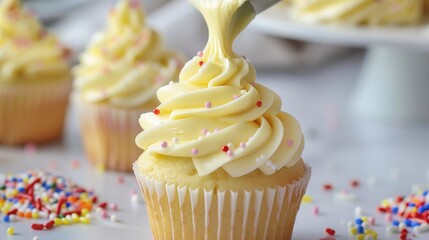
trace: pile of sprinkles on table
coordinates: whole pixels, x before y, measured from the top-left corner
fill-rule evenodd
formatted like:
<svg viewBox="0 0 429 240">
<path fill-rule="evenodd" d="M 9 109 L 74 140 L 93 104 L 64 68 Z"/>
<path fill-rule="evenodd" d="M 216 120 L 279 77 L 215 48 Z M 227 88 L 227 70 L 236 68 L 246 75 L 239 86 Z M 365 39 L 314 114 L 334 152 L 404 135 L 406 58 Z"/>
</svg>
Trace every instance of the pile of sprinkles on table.
<svg viewBox="0 0 429 240">
<path fill-rule="evenodd" d="M 429 232 L 429 191 L 426 190 L 415 193 L 408 196 L 398 196 L 395 198 L 384 199 L 378 208 L 379 212 L 386 214 L 391 223 L 386 229 L 389 233 L 401 233 L 401 239 L 407 238 L 407 234 L 414 232 L 416 234 L 420 233 Z"/>
<path fill-rule="evenodd" d="M 42 171 L 38 170 L 33 170 L 26 173 L 14 176 L 0 177 L 0 216 L 3 222 L 13 222 L 22 219 L 32 219 L 38 222 L 44 219 L 46 223 L 32 223 L 31 228 L 35 230 L 48 230 L 61 225 L 66 225 L 79 223 L 88 225 L 91 221 L 91 211 L 95 209 L 105 218 L 109 217 L 113 220 L 117 219 L 115 214 L 109 215 L 108 210 L 117 210 L 117 205 L 108 205 L 106 202 L 98 203 L 98 198 L 94 191 L 88 190 L 63 177 Z"/>
</svg>

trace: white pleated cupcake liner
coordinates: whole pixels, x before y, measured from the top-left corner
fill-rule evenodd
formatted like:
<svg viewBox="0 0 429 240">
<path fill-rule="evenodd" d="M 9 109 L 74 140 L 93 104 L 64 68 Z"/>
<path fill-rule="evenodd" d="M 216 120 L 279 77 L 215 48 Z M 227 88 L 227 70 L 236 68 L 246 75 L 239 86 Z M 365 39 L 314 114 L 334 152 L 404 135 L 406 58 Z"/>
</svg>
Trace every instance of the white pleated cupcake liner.
<svg viewBox="0 0 429 240">
<path fill-rule="evenodd" d="M 311 168 L 306 165 L 306 171 L 304 175 L 292 183 L 285 186 L 270 187 L 248 191 L 243 190 L 239 191 L 194 189 L 158 181 L 138 172 L 137 168 L 133 168 L 144 197 L 147 207 L 154 239 L 285 239 L 291 239 L 295 218 L 306 190 L 311 174 Z M 197 221 L 198 216 L 204 216 L 204 224 Z M 168 206 L 168 209 L 163 209 L 163 206 Z M 190 214 L 191 218 L 185 217 Z M 224 218 L 225 214 L 230 217 Z"/>
<path fill-rule="evenodd" d="M 135 142 L 135 138 L 142 130 L 138 121 L 144 110 L 122 109 L 113 107 L 106 105 L 89 103 L 79 98 L 76 94 L 73 98 L 77 104 L 78 114 L 80 122 L 81 134 L 87 157 L 90 161 L 98 167 L 102 167 L 110 170 L 123 171 L 131 171 L 133 162 L 142 154 L 143 150 L 138 147 Z"/>
<path fill-rule="evenodd" d="M 71 89 L 71 81 L 66 80 L 51 83 L 31 84 L 13 84 L 0 86 L 0 143 L 12 144 L 41 143 L 57 140 L 61 137 L 63 130 L 69 100 L 69 96 Z"/>
</svg>

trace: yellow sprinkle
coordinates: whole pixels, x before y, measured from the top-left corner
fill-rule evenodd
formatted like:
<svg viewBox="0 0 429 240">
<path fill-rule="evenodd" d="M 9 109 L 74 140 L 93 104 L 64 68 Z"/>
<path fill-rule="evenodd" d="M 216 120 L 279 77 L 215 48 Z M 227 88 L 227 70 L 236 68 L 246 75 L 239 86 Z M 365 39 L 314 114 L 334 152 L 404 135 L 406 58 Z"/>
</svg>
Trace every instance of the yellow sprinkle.
<svg viewBox="0 0 429 240">
<path fill-rule="evenodd" d="M 71 217 L 74 223 L 75 221 L 76 223 L 79 222 L 79 216 L 75 213 L 74 212 L 71 216 Z"/>
<path fill-rule="evenodd" d="M 69 225 L 70 223 L 70 221 L 68 219 L 64 218 L 62 218 L 61 221 L 63 225 Z"/>
<path fill-rule="evenodd" d="M 90 224 L 90 219 L 85 217 L 80 217 L 80 219 L 79 219 L 82 224 Z"/>
<path fill-rule="evenodd" d="M 34 219 L 38 219 L 39 217 L 39 213 L 37 212 L 33 212 L 32 215 L 33 220 Z"/>
<path fill-rule="evenodd" d="M 357 236 L 357 240 L 364 240 L 365 239 L 365 235 L 364 234 L 360 234 L 358 235 Z"/>
<path fill-rule="evenodd" d="M 96 168 L 99 173 L 104 173 L 105 171 L 105 166 L 102 164 L 98 164 Z"/>
<path fill-rule="evenodd" d="M 417 208 L 412 208 L 411 211 L 412 213 L 416 213 L 417 212 Z"/>
<path fill-rule="evenodd" d="M 7 230 L 7 235 L 14 235 L 15 231 L 16 230 L 12 227 L 9 227 Z"/>
<path fill-rule="evenodd" d="M 364 216 L 360 218 L 362 219 L 361 220 L 364 222 L 368 222 L 368 217 Z"/>
<path fill-rule="evenodd" d="M 357 234 L 357 229 L 353 227 L 349 229 L 350 234 L 355 235 Z"/>
<path fill-rule="evenodd" d="M 42 200 L 43 203 L 48 203 L 49 199 L 48 196 L 42 196 L 41 200 Z"/>
<path fill-rule="evenodd" d="M 81 210 L 81 214 L 84 216 L 86 216 L 89 212 L 90 211 L 86 208 L 84 208 Z"/>
<path fill-rule="evenodd" d="M 302 203 L 310 203 L 314 200 L 313 199 L 312 197 L 308 195 L 304 195 L 302 201 Z"/>
<path fill-rule="evenodd" d="M 56 226 L 58 226 L 62 224 L 62 220 L 60 218 L 56 218 L 54 219 L 55 225 Z"/>
</svg>

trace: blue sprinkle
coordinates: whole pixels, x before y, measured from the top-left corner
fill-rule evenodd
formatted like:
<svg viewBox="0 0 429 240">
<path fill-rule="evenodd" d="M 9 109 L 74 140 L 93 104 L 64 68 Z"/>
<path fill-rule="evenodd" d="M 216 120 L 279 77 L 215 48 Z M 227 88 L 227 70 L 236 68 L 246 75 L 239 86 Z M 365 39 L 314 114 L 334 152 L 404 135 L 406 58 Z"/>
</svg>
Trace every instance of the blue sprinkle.
<svg viewBox="0 0 429 240">
<path fill-rule="evenodd" d="M 392 223 L 392 225 L 398 227 L 400 223 L 399 221 L 395 220 L 393 220 Z"/>
<path fill-rule="evenodd" d="M 66 202 L 65 204 L 68 209 L 71 205 L 71 203 L 70 202 Z"/>
<path fill-rule="evenodd" d="M 19 183 L 23 182 L 23 179 L 21 178 L 16 181 Z"/>
<path fill-rule="evenodd" d="M 412 222 L 411 227 L 414 227 L 412 228 L 422 225 L 420 223 L 416 222 Z"/>
<path fill-rule="evenodd" d="M 409 203 L 408 206 L 410 207 L 414 207 L 417 206 L 413 203 Z"/>
<path fill-rule="evenodd" d="M 358 234 L 364 234 L 364 230 L 363 226 L 358 226 L 357 230 Z"/>
<path fill-rule="evenodd" d="M 3 218 L 3 221 L 7 223 L 8 222 L 10 222 L 10 216 L 9 215 L 5 215 Z"/>
<path fill-rule="evenodd" d="M 393 207 L 391 210 L 393 214 L 397 214 L 399 210 L 399 208 L 397 207 Z"/>
<path fill-rule="evenodd" d="M 411 227 L 412 225 L 412 221 L 408 219 L 404 221 L 404 223 L 407 227 Z"/>
<path fill-rule="evenodd" d="M 18 187 L 18 191 L 21 193 L 24 193 L 25 192 L 25 188 L 21 187 L 19 189 Z"/>
<path fill-rule="evenodd" d="M 355 220 L 355 223 L 358 225 L 362 225 L 363 221 L 362 219 L 358 218 Z"/>
<path fill-rule="evenodd" d="M 424 206 L 420 206 L 418 209 L 418 213 L 422 214 L 425 210 L 425 207 Z"/>
<path fill-rule="evenodd" d="M 423 196 L 427 196 L 429 192 L 429 190 L 428 192 L 427 190 L 423 192 Z"/>
</svg>

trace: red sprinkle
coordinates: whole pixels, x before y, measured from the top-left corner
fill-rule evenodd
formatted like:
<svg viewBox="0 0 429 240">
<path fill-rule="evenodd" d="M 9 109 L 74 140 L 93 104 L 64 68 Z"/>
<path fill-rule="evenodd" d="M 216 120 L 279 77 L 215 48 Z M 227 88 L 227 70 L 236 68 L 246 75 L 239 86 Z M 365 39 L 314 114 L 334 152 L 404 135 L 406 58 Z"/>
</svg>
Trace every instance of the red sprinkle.
<svg viewBox="0 0 429 240">
<path fill-rule="evenodd" d="M 9 213 L 8 211 L 6 215 L 13 215 L 17 214 L 18 210 L 19 209 L 13 209 L 9 211 Z"/>
<path fill-rule="evenodd" d="M 49 230 L 50 228 L 51 230 L 54 226 L 55 222 L 56 221 L 52 220 L 50 221 L 47 223 L 46 223 L 44 227 Z"/>
<path fill-rule="evenodd" d="M 102 202 L 104 203 L 100 203 L 99 206 L 101 208 L 106 209 L 107 207 L 107 202 Z"/>
<path fill-rule="evenodd" d="M 223 152 L 228 152 L 229 148 L 228 146 L 223 146 L 222 149 Z"/>
<path fill-rule="evenodd" d="M 326 183 L 328 184 L 324 184 L 323 187 L 323 189 L 326 191 L 331 191 L 333 188 L 332 184 Z"/>
<path fill-rule="evenodd" d="M 31 228 L 34 230 L 43 230 L 44 229 L 44 225 L 42 224 L 37 224 L 35 223 L 31 225 Z"/>
<path fill-rule="evenodd" d="M 56 211 L 56 213 L 58 216 L 61 212 L 62 206 L 66 201 L 66 199 L 65 198 L 61 198 L 58 203 Z"/>
<path fill-rule="evenodd" d="M 260 101 L 259 101 L 256 103 L 257 107 L 261 107 L 262 106 L 262 102 Z"/>
<path fill-rule="evenodd" d="M 203 66 L 204 64 L 203 60 L 202 62 L 201 60 L 199 63 L 200 66 Z"/>
<path fill-rule="evenodd" d="M 153 112 L 155 115 L 159 115 L 160 114 L 160 110 L 157 108 L 156 109 L 155 108 Z"/>
<path fill-rule="evenodd" d="M 332 236 L 334 236 L 336 231 L 330 228 L 326 228 L 325 232 L 328 234 Z"/>
<path fill-rule="evenodd" d="M 357 180 L 352 180 L 350 183 L 351 187 L 356 188 L 358 188 L 360 186 L 360 182 Z"/>
</svg>

